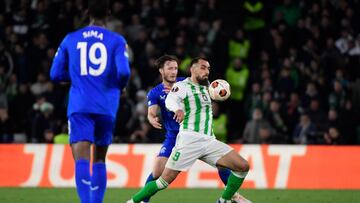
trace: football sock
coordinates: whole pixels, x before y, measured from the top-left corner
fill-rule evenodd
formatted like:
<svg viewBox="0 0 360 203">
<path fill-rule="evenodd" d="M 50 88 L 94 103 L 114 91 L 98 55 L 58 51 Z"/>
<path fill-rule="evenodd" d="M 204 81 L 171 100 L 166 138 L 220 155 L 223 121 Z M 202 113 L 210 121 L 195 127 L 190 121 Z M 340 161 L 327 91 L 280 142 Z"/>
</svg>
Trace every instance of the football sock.
<svg viewBox="0 0 360 203">
<path fill-rule="evenodd" d="M 227 182 L 229 177 L 231 173 L 231 170 L 224 168 L 222 169 L 218 169 L 218 173 L 220 178 L 224 184 L 225 185 L 227 185 Z"/>
<path fill-rule="evenodd" d="M 91 180 L 91 195 L 92 203 L 102 203 L 103 201 L 104 196 L 106 188 L 107 180 L 106 171 L 106 167 L 105 163 L 95 163 L 94 165 L 93 163 L 93 168 Z"/>
<path fill-rule="evenodd" d="M 89 160 L 81 159 L 79 160 L 77 160 L 75 164 L 75 179 L 77 188 L 77 192 L 80 199 L 81 203 L 90 203 L 90 188 L 91 182 L 90 177 Z"/>
<path fill-rule="evenodd" d="M 146 181 L 146 184 L 154 180 L 154 178 L 152 174 L 151 172 Z M 149 196 L 148 198 L 144 198 L 143 201 L 145 202 L 149 202 L 150 198 Z"/>
<path fill-rule="evenodd" d="M 222 198 L 226 200 L 230 200 L 237 190 L 239 189 L 243 182 L 246 176 L 247 172 L 242 172 L 244 173 L 238 172 L 237 173 L 232 171 L 228 179 L 227 185 L 226 186 L 223 192 L 222 197 Z"/>
<path fill-rule="evenodd" d="M 134 195 L 132 199 L 135 203 L 139 203 L 140 202 L 146 198 L 148 198 L 152 196 L 157 192 L 164 189 L 168 186 L 168 183 L 161 177 L 156 180 L 157 181 L 152 181 L 146 184 L 144 188 L 142 188 L 139 192 Z"/>
</svg>

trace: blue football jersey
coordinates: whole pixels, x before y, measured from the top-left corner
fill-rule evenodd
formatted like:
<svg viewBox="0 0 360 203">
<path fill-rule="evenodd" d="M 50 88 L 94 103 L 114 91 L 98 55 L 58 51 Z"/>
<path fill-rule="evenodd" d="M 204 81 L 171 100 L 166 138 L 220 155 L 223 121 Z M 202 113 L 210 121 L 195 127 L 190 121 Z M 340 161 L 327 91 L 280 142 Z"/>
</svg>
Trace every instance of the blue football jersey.
<svg viewBox="0 0 360 203">
<path fill-rule="evenodd" d="M 178 123 L 173 119 L 174 113 L 170 111 L 168 111 L 165 105 L 165 100 L 168 94 L 165 90 L 164 84 L 160 82 L 160 84 L 151 89 L 147 96 L 148 100 L 148 106 L 157 105 L 160 107 L 162 121 L 166 131 L 167 131 L 166 135 L 169 136 L 176 136 L 179 130 L 179 123 Z M 184 80 L 184 78 L 177 78 L 177 82 L 178 81 Z"/>
<path fill-rule="evenodd" d="M 112 116 L 115 118 L 119 103 L 121 91 L 126 85 L 129 79 L 130 73 L 127 51 L 127 45 L 125 39 L 120 35 L 98 26 L 88 26 L 67 35 L 62 42 L 59 47 L 53 61 L 50 73 L 51 80 L 58 82 L 71 82 L 71 86 L 69 94 L 68 116 L 74 113 L 92 113 Z"/>
</svg>

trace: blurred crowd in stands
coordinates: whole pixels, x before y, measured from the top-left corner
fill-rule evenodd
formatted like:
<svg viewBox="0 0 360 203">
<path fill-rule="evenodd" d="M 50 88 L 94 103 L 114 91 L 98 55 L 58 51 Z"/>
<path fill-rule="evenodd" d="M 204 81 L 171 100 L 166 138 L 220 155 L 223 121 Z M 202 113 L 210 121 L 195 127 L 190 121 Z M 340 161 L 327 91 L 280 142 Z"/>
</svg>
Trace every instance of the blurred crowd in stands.
<svg viewBox="0 0 360 203">
<path fill-rule="evenodd" d="M 111 16 L 106 27 L 125 36 L 129 45 L 132 75 L 126 92 L 122 97 L 113 142 L 138 142 L 146 143 L 159 142 L 163 140 L 162 132 L 152 128 L 147 121 L 147 91 L 161 81 L 157 70 L 154 66 L 155 59 L 165 53 L 176 55 L 180 60 L 179 68 L 181 77 L 188 75 L 188 66 L 191 58 L 199 56 L 207 57 L 211 64 L 211 80 L 219 78 L 227 79 L 232 88 L 232 95 L 226 102 L 214 104 L 214 132 L 220 140 L 230 143 L 309 144 L 360 144 L 360 0 L 277 0 L 273 1 L 239 0 L 113 0 L 111 4 Z M 58 45 L 66 34 L 88 24 L 88 19 L 85 11 L 87 0 L 0 0 L 0 143 L 24 142 L 33 143 L 56 143 L 67 142 L 67 125 L 66 112 L 68 85 L 54 85 L 49 79 L 49 69 Z"/>
</svg>

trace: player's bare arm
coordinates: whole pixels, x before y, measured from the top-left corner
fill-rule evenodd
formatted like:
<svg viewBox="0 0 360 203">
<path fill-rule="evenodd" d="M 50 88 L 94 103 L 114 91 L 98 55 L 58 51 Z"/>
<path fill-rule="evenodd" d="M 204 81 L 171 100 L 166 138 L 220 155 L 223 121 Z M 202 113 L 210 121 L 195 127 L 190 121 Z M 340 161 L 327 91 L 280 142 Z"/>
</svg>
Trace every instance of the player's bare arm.
<svg viewBox="0 0 360 203">
<path fill-rule="evenodd" d="M 148 113 L 147 117 L 149 121 L 149 122 L 154 128 L 161 129 L 162 127 L 161 122 L 160 124 L 160 119 L 157 115 L 157 114 L 159 107 L 158 105 L 153 105 L 149 107 L 148 108 Z"/>
</svg>

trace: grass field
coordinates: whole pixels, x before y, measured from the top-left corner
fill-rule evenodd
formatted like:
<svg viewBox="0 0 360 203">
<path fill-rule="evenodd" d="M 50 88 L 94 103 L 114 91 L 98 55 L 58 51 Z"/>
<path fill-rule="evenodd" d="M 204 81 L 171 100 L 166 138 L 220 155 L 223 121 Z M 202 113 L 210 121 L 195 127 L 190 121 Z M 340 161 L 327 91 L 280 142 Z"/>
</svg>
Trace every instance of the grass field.
<svg viewBox="0 0 360 203">
<path fill-rule="evenodd" d="M 360 203 L 360 190 L 242 190 L 241 193 L 255 203 Z M 0 188 L 0 203 L 74 203 L 78 202 L 75 189 L 50 189 L 28 188 Z M 217 198 L 221 195 L 222 190 L 218 189 L 168 189 L 157 194 L 152 200 L 153 203 L 215 203 Z M 104 203 L 124 203 L 139 189 L 108 189 Z"/>
</svg>

